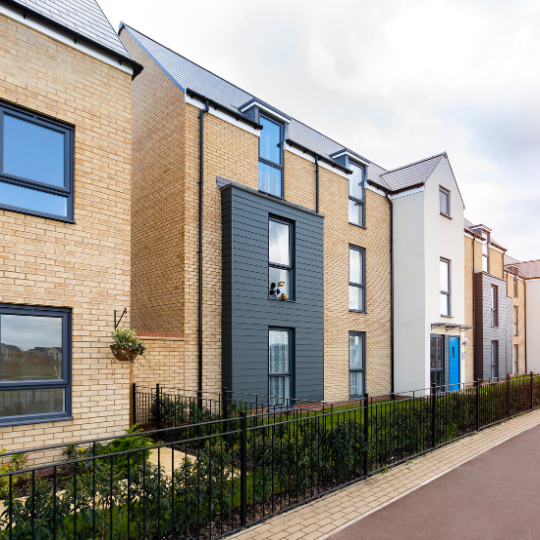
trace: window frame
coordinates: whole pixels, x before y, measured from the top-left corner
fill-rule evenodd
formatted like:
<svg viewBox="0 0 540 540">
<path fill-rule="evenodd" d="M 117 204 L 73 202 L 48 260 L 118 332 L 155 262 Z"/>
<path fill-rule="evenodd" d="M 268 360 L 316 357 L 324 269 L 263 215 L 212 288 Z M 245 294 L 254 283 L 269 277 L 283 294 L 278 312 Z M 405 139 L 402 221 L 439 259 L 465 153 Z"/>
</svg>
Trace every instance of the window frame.
<svg viewBox="0 0 540 540">
<path fill-rule="evenodd" d="M 491 327 L 499 327 L 499 295 L 498 286 L 491 284 Z"/>
<path fill-rule="evenodd" d="M 482 232 L 482 271 L 486 273 L 490 273 L 490 234 L 486 232 Z M 483 269 L 485 264 L 485 270 Z"/>
<path fill-rule="evenodd" d="M 452 317 L 451 300 L 451 260 L 441 257 L 439 262 L 443 262 L 447 264 L 447 269 L 448 273 L 447 277 L 448 283 L 448 290 L 446 291 L 440 290 L 440 296 L 446 295 L 447 306 L 448 314 L 444 314 L 440 313 L 441 317 Z"/>
<path fill-rule="evenodd" d="M 0 383 L 0 391 L 34 390 L 60 388 L 65 390 L 65 411 L 57 413 L 49 413 L 0 417 L 0 426 L 20 425 L 67 420 L 72 419 L 72 401 L 71 397 L 72 389 L 72 310 L 67 308 L 21 305 L 0 304 L 0 315 L 34 316 L 38 315 L 46 317 L 62 317 L 62 369 L 63 379 L 38 381 L 17 381 Z M 1 320 L 0 322 L 0 342 L 1 340 Z"/>
<path fill-rule="evenodd" d="M 513 306 L 513 336 L 518 336 L 519 334 L 519 325 L 518 327 L 519 319 L 519 306 Z"/>
<path fill-rule="evenodd" d="M 351 373 L 355 373 L 359 372 L 363 373 L 363 390 L 361 394 L 350 394 L 350 377 L 349 380 L 349 399 L 353 399 L 362 398 L 365 396 L 366 386 L 366 331 L 349 331 L 348 342 L 349 359 L 348 366 L 349 375 Z M 350 336 L 357 336 L 362 337 L 362 345 L 363 365 L 363 369 L 351 369 L 350 364 Z"/>
<path fill-rule="evenodd" d="M 350 221 L 350 216 L 348 212 L 348 223 L 365 229 L 366 227 L 365 189 L 366 167 L 352 160 L 349 160 L 349 166 L 354 166 L 358 168 L 362 171 L 362 181 L 361 185 L 362 191 L 362 200 L 356 198 L 350 195 L 350 183 L 352 180 L 352 174 L 348 179 L 348 201 L 352 201 L 361 206 L 362 212 L 362 218 L 360 224 Z"/>
<path fill-rule="evenodd" d="M 0 203 L 0 208 L 23 214 L 37 216 L 69 223 L 74 223 L 74 162 L 75 158 L 74 137 L 74 127 L 45 116 L 23 108 L 14 106 L 0 100 L 0 181 L 16 186 L 66 198 L 67 204 L 67 216 L 63 216 Z M 4 172 L 3 168 L 4 158 L 4 118 L 5 114 L 18 119 L 54 131 L 64 134 L 64 168 L 65 186 L 58 186 Z"/>
<path fill-rule="evenodd" d="M 492 340 L 491 343 L 490 359 L 491 375 L 491 379 L 499 379 L 499 340 Z M 495 375 L 493 374 L 495 369 Z M 495 350 L 495 355 L 493 354 Z"/>
<path fill-rule="evenodd" d="M 286 406 L 278 405 L 272 405 L 269 403 L 269 407 L 278 408 L 289 407 L 293 405 L 295 397 L 294 368 L 294 329 L 285 327 L 269 326 L 268 329 L 268 335 L 267 374 L 268 380 L 267 378 L 268 397 L 269 401 L 272 396 L 270 394 L 270 378 L 272 377 L 289 378 L 290 397 L 286 398 L 289 402 Z M 289 372 L 270 372 L 270 332 L 272 331 L 287 332 L 289 343 Z"/>
<path fill-rule="evenodd" d="M 349 305 L 349 312 L 362 313 L 366 313 L 366 250 L 365 248 L 350 244 L 349 243 L 348 256 L 348 266 L 349 288 L 354 287 L 362 289 L 363 293 L 363 309 L 351 309 Z M 351 281 L 351 276 L 350 253 L 351 250 L 361 252 L 362 254 L 362 278 L 363 284 L 356 283 Z"/>
<path fill-rule="evenodd" d="M 513 361 L 514 374 L 519 374 L 519 346 L 518 344 L 514 344 L 513 348 L 513 352 L 514 356 Z"/>
<path fill-rule="evenodd" d="M 268 296 L 269 300 L 294 301 L 295 297 L 295 284 L 294 267 L 295 263 L 294 256 L 295 249 L 294 248 L 294 222 L 289 221 L 274 215 L 269 215 L 268 220 L 268 277 L 269 275 L 270 268 L 274 268 L 284 270 L 288 270 L 291 279 L 290 288 L 290 296 L 285 300 L 283 300 L 270 296 L 269 278 L 267 282 Z M 289 257 L 290 265 L 284 265 L 270 261 L 270 240 L 269 231 L 270 221 L 277 222 L 289 226 Z"/>
<path fill-rule="evenodd" d="M 285 131 L 283 123 L 267 114 L 260 112 L 259 114 L 259 118 L 263 118 L 267 121 L 271 122 L 279 126 L 280 130 L 280 141 L 279 143 L 281 164 L 276 163 L 261 156 L 261 137 L 258 138 L 258 161 L 277 169 L 280 171 L 281 185 L 281 194 L 279 195 L 262 190 L 258 187 L 258 191 L 280 199 L 284 199 L 284 133 Z"/>
<path fill-rule="evenodd" d="M 430 388 L 436 387 L 440 388 L 444 386 L 445 372 L 445 340 L 443 335 L 432 335 L 430 337 L 430 355 L 429 359 L 430 377 Z M 435 367 L 433 367 L 431 363 L 433 350 L 435 354 Z M 441 355 L 441 367 L 438 367 L 439 350 Z M 433 347 L 433 343 L 435 343 L 435 347 Z M 440 375 L 440 380 L 439 379 L 439 373 Z M 436 383 L 440 382 L 440 384 Z"/>
<path fill-rule="evenodd" d="M 518 281 L 517 277 L 514 277 L 513 280 L 513 295 L 516 299 L 518 296 Z"/>
<path fill-rule="evenodd" d="M 440 214 L 448 218 L 451 218 L 450 194 L 450 191 L 445 188 L 441 186 L 439 186 L 439 198 Z M 440 195 L 441 193 L 445 195 L 447 200 L 448 213 L 447 214 L 443 212 L 441 207 L 440 200 Z"/>
</svg>

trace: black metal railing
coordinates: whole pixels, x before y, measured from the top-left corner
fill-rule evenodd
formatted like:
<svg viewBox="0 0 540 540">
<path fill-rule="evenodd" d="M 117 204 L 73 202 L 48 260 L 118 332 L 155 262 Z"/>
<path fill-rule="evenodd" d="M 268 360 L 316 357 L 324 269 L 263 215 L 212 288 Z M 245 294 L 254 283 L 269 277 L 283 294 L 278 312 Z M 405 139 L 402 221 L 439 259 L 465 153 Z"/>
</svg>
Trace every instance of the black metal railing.
<svg viewBox="0 0 540 540">
<path fill-rule="evenodd" d="M 435 388 L 401 394 L 391 401 L 379 401 L 366 395 L 363 401 L 342 407 L 307 408 L 302 412 L 286 410 L 249 414 L 241 409 L 234 417 L 140 433 L 129 433 L 121 437 L 59 445 L 27 451 L 31 463 L 35 463 L 44 453 L 55 450 L 63 459 L 0 474 L 0 539 L 59 539 L 212 539 L 227 535 L 289 509 L 511 417 L 540 407 L 540 376 L 531 374 L 524 377 L 495 381 L 482 381 L 445 388 Z M 3 453 L 3 464 L 17 453 Z"/>
</svg>

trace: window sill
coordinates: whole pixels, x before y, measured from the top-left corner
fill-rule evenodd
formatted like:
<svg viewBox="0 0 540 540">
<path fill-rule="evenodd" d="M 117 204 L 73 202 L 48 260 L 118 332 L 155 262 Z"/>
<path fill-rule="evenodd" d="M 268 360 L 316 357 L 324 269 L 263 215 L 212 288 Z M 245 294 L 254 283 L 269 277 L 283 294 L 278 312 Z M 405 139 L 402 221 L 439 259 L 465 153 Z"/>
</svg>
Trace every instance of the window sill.
<svg viewBox="0 0 540 540">
<path fill-rule="evenodd" d="M 74 418 L 71 414 L 63 413 L 65 414 L 60 414 L 36 417 L 25 416 L 18 419 L 13 419 L 8 421 L 4 421 L 0 418 L 0 427 L 4 427 L 45 423 L 60 422 L 74 420 Z"/>
<path fill-rule="evenodd" d="M 272 197 L 281 201 L 285 201 L 285 199 L 283 196 L 277 195 L 263 191 L 264 190 L 258 190 L 259 193 L 264 195 L 267 196 Z"/>
<path fill-rule="evenodd" d="M 366 226 L 362 225 L 360 225 L 350 222 L 348 222 L 349 224 L 362 229 L 367 231 Z"/>
<path fill-rule="evenodd" d="M 368 312 L 365 310 L 361 310 L 349 309 L 349 312 L 357 313 L 361 313 L 365 314 Z"/>
<path fill-rule="evenodd" d="M 350 395 L 349 397 L 349 401 L 361 401 L 365 400 L 365 396 L 363 395 Z"/>
<path fill-rule="evenodd" d="M 450 215 L 443 214 L 445 213 L 440 212 L 440 215 L 450 220 L 454 220 L 453 219 Z"/>
<path fill-rule="evenodd" d="M 284 300 L 276 298 L 269 297 L 268 299 L 272 301 L 278 302 L 289 303 L 296 303 L 295 299 L 288 299 Z"/>
<path fill-rule="evenodd" d="M 441 313 L 440 317 L 444 318 L 453 319 L 454 317 L 450 315 L 442 315 Z"/>
<path fill-rule="evenodd" d="M 55 221 L 58 221 L 71 224 L 77 224 L 74 220 L 60 216 L 55 216 L 50 214 L 42 213 L 34 211 L 8 205 L 0 204 L 0 209 L 17 213 L 27 215 L 38 217 Z"/>
</svg>

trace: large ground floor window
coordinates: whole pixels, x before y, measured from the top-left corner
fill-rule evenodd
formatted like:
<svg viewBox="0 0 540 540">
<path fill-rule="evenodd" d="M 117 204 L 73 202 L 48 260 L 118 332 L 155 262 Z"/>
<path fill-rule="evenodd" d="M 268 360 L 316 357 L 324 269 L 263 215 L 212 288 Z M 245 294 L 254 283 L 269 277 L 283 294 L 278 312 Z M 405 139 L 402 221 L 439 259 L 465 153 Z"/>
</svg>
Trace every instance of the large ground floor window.
<svg viewBox="0 0 540 540">
<path fill-rule="evenodd" d="M 70 416 L 70 341 L 71 329 L 70 310 L 59 308 L 48 308 L 0 304 L 0 425 L 32 423 Z"/>
<path fill-rule="evenodd" d="M 291 385 L 292 373 L 291 359 L 292 339 L 292 330 L 286 329 L 271 328 L 269 332 L 269 404 L 272 406 L 290 406 L 292 395 Z"/>
<path fill-rule="evenodd" d="M 430 363 L 431 385 L 440 387 L 443 386 L 444 380 L 444 336 L 431 336 L 430 341 Z"/>
<path fill-rule="evenodd" d="M 349 332 L 349 396 L 364 396 L 365 392 L 365 332 Z"/>
</svg>

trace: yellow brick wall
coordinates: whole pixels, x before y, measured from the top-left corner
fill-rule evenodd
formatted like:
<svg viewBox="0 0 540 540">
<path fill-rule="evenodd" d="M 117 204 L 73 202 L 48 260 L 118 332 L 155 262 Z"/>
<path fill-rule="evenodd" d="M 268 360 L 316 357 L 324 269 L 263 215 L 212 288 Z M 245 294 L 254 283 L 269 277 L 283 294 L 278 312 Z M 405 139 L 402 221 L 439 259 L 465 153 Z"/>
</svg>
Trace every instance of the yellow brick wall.
<svg viewBox="0 0 540 540">
<path fill-rule="evenodd" d="M 504 279 L 503 271 L 504 265 L 504 254 L 501 252 L 490 247 L 489 252 L 489 273 L 494 276 L 498 277 L 500 279 Z"/>
<path fill-rule="evenodd" d="M 505 273 L 505 277 L 507 282 L 507 292 L 508 296 L 512 297 L 512 345 L 518 345 L 518 369 L 519 373 L 525 373 L 526 369 L 526 361 L 525 357 L 526 353 L 525 330 L 525 282 L 521 279 L 518 278 L 518 296 L 514 298 L 514 286 L 513 282 L 514 276 L 513 274 Z M 514 336 L 514 307 L 518 307 L 518 335 Z M 512 363 L 514 360 L 514 350 L 512 347 Z"/>
<path fill-rule="evenodd" d="M 75 225 L 52 220 L 0 210 L 0 303 L 72 307 L 72 341 L 73 420 L 0 428 L 0 445 L 12 450 L 118 434 L 129 425 L 129 398 L 130 366 L 112 362 L 109 340 L 113 327 L 113 309 L 130 308 L 130 196 L 131 138 L 131 76 L 0 14 L 0 98 L 72 125 L 75 130 Z"/>
</svg>

